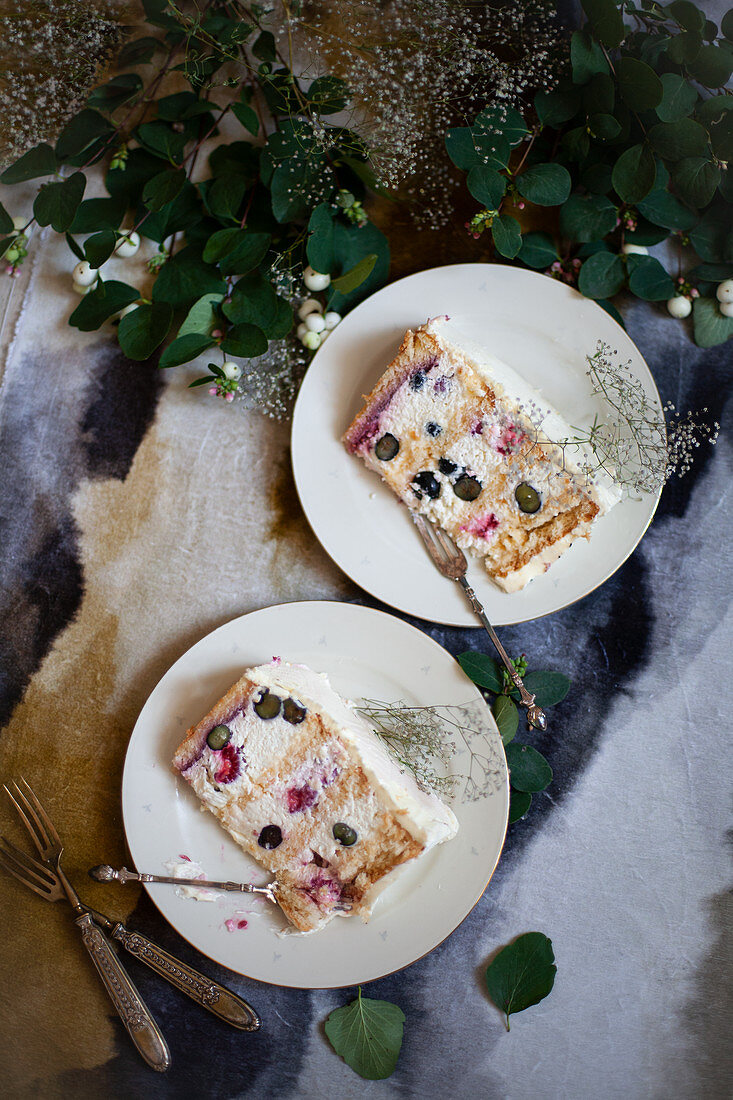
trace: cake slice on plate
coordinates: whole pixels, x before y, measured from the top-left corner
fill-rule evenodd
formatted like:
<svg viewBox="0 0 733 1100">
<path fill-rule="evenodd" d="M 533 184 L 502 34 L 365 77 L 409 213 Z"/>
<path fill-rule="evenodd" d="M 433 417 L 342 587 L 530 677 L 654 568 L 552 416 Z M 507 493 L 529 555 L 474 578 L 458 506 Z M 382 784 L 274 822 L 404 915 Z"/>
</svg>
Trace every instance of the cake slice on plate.
<svg viewBox="0 0 733 1100">
<path fill-rule="evenodd" d="M 511 368 L 462 335 L 442 317 L 406 333 L 397 356 L 388 367 L 343 437 L 347 449 L 380 475 L 408 507 L 443 527 L 460 547 L 482 558 L 489 577 L 507 593 L 521 589 L 535 576 L 545 571 L 577 538 L 589 538 L 592 523 L 620 500 L 621 492 L 606 473 L 590 476 L 582 467 L 588 464 L 589 452 L 583 448 L 557 446 L 574 434 L 569 425 Z"/>
<path fill-rule="evenodd" d="M 306 667 L 276 660 L 250 669 L 187 735 L 175 754 L 173 764 L 237 843 L 277 878 L 281 908 L 300 932 L 319 930 L 334 916 L 359 914 L 366 920 L 379 893 L 400 867 L 456 833 L 458 826 L 454 813 L 434 794 L 421 789 L 410 772 L 402 771 L 366 722 L 336 694 L 326 677 Z M 352 907 L 347 914 L 338 908 L 346 903 Z"/>
</svg>

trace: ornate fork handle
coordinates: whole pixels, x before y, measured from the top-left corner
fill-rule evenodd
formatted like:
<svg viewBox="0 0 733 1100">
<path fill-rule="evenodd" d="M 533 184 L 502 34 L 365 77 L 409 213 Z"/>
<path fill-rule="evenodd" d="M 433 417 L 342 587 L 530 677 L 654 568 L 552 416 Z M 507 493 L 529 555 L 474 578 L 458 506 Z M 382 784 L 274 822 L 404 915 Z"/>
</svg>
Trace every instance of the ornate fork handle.
<svg viewBox="0 0 733 1100">
<path fill-rule="evenodd" d="M 94 923 L 90 914 L 85 912 L 74 920 L 81 930 L 83 942 L 124 1025 L 143 1058 L 155 1071 L 164 1072 L 170 1067 L 170 1055 L 165 1039 L 106 937 Z"/>
<path fill-rule="evenodd" d="M 464 590 L 475 612 L 489 635 L 501 658 L 513 683 L 519 692 L 522 705 L 527 708 L 527 718 L 529 725 L 544 731 L 547 727 L 547 721 L 546 716 L 540 706 L 535 703 L 535 695 L 528 692 L 498 637 L 487 616 L 482 605 L 476 596 L 472 588 L 464 576 L 456 577 Z"/>
<path fill-rule="evenodd" d="M 220 984 L 206 977 L 139 933 L 130 931 L 118 921 L 109 934 L 131 953 L 196 1002 L 231 1025 L 246 1031 L 255 1031 L 259 1029 L 261 1021 L 254 1009 L 242 999 Z"/>
</svg>

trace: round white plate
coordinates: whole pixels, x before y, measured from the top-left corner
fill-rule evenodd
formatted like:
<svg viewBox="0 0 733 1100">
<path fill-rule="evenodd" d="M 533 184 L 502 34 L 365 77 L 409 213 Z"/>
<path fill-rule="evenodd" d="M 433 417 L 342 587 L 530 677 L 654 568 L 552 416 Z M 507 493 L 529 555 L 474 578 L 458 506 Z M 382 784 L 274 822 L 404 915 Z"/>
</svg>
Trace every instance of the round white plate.
<svg viewBox="0 0 733 1100">
<path fill-rule="evenodd" d="M 432 269 L 405 278 L 380 290 L 348 314 L 313 359 L 300 390 L 292 428 L 293 469 L 300 500 L 314 532 L 333 560 L 361 587 L 400 611 L 449 626 L 480 626 L 459 587 L 436 573 L 410 516 L 384 482 L 344 449 L 340 438 L 400 346 L 405 330 L 446 312 L 457 327 L 517 370 L 575 426 L 591 424 L 596 413 L 604 419 L 603 402 L 591 396 L 585 356 L 594 352 L 599 338 L 616 349 L 642 382 L 651 401 L 660 404 L 655 384 L 641 354 L 625 332 L 601 307 L 555 279 L 522 269 L 496 264 L 464 264 Z M 508 595 L 494 586 L 477 560 L 469 564 L 468 577 L 494 625 L 519 623 L 557 611 L 586 595 L 613 574 L 633 551 L 652 519 L 659 496 L 645 495 L 641 501 L 624 500 L 594 525 L 591 541 L 578 540 L 551 569 L 519 592 Z"/>
<path fill-rule="evenodd" d="M 430 951 L 455 929 L 479 900 L 498 861 L 507 826 L 509 791 L 507 770 L 501 739 L 485 702 L 450 655 L 422 632 L 387 614 L 353 605 L 325 602 L 307 602 L 275 606 L 245 615 L 217 629 L 186 652 L 164 676 L 144 706 L 131 737 L 123 777 L 123 817 L 134 866 L 141 871 L 163 874 L 165 862 L 184 855 L 200 864 L 209 879 L 263 883 L 270 878 L 201 807 L 189 785 L 170 768 L 171 759 L 187 728 L 199 720 L 247 668 L 277 655 L 327 673 L 335 689 L 346 698 L 457 708 L 442 713 L 468 723 L 476 733 L 469 752 L 460 738 L 461 751 L 451 759 L 450 771 L 460 778 L 450 802 L 461 824 L 457 836 L 406 867 L 380 898 L 367 925 L 358 918 L 336 919 L 318 934 L 282 934 L 287 922 L 271 903 L 251 895 L 219 894 L 213 903 L 180 898 L 174 886 L 148 885 L 151 898 L 177 931 L 202 952 L 238 973 L 273 984 L 307 988 L 349 986 L 372 980 L 406 966 Z M 484 792 L 470 801 L 465 795 L 470 774 Z M 226 920 L 247 920 L 246 929 L 228 931 Z"/>
</svg>

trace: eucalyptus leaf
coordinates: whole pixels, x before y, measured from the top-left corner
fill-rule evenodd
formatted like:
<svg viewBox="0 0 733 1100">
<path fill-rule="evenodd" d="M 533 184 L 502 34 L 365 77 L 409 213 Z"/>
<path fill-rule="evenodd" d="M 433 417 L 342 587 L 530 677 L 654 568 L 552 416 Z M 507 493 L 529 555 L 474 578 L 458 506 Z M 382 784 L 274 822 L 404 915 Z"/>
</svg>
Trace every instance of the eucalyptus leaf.
<svg viewBox="0 0 733 1100">
<path fill-rule="evenodd" d="M 457 656 L 458 663 L 467 676 L 478 686 L 497 694 L 501 693 L 503 685 L 503 679 L 500 667 L 494 659 L 486 654 L 475 651 L 465 651 Z"/>
<path fill-rule="evenodd" d="M 662 99 L 656 109 L 657 114 L 661 121 L 667 123 L 673 123 L 688 116 L 693 111 L 698 99 L 698 94 L 695 88 L 678 73 L 663 73 L 660 77 L 663 89 Z"/>
<path fill-rule="evenodd" d="M 349 294 L 363 284 L 375 267 L 378 256 L 373 252 L 364 257 L 345 273 L 336 278 L 332 279 L 332 286 L 338 293 Z"/>
<path fill-rule="evenodd" d="M 704 127 L 691 118 L 684 118 L 676 122 L 662 122 L 651 128 L 647 135 L 650 143 L 655 151 L 666 160 L 676 161 L 686 157 L 698 156 L 704 154 L 708 145 L 708 136 Z"/>
<path fill-rule="evenodd" d="M 552 770 L 543 755 L 531 746 L 519 744 L 513 740 L 505 749 L 510 775 L 511 786 L 517 790 L 534 793 L 544 790 L 552 781 L 553 775 Z"/>
<path fill-rule="evenodd" d="M 469 170 L 467 177 L 467 186 L 470 193 L 477 201 L 490 210 L 497 210 L 506 192 L 507 178 L 498 171 L 485 165 L 476 165 Z"/>
<path fill-rule="evenodd" d="M 692 227 L 697 219 L 696 214 L 683 204 L 667 190 L 655 190 L 637 204 L 637 210 L 650 222 L 655 225 L 660 225 L 668 229 L 677 230 L 686 230 Z"/>
<path fill-rule="evenodd" d="M 578 111 L 580 106 L 580 93 L 575 87 L 569 86 L 556 89 L 550 92 L 538 92 L 534 98 L 534 106 L 541 123 L 548 126 L 556 127 L 572 119 Z"/>
<path fill-rule="evenodd" d="M 117 63 L 123 67 L 150 63 L 157 49 L 162 48 L 163 43 L 154 37 L 146 36 L 126 43 L 122 48 L 117 58 Z"/>
<path fill-rule="evenodd" d="M 666 50 L 667 55 L 676 65 L 682 65 L 692 61 L 699 52 L 702 45 L 702 36 L 697 32 L 682 32 L 671 39 Z"/>
<path fill-rule="evenodd" d="M 497 134 L 480 134 L 468 127 L 448 129 L 445 141 L 446 149 L 453 163 L 461 169 L 467 171 L 478 165 L 488 165 L 498 169 L 504 169 L 508 163 L 511 150 L 508 140 Z"/>
<path fill-rule="evenodd" d="M 198 299 L 190 308 L 178 331 L 178 337 L 191 334 L 209 335 L 217 323 L 215 308 L 223 302 L 223 294 L 210 292 Z"/>
<path fill-rule="evenodd" d="M 209 210 L 214 217 L 221 221 L 240 222 L 239 212 L 243 202 L 249 190 L 249 180 L 243 175 L 236 173 L 226 173 L 216 177 L 206 191 L 205 202 Z"/>
<path fill-rule="evenodd" d="M 719 121 L 710 126 L 710 137 L 713 150 L 717 158 L 727 163 L 733 160 L 733 111 L 730 111 Z M 733 106 L 733 95 L 730 102 Z"/>
<path fill-rule="evenodd" d="M 626 149 L 617 160 L 612 171 L 612 184 L 620 199 L 628 204 L 636 204 L 648 195 L 653 188 L 656 176 L 656 167 L 652 151 L 644 144 L 635 144 Z"/>
<path fill-rule="evenodd" d="M 614 110 L 615 98 L 615 87 L 613 79 L 607 74 L 599 73 L 594 75 L 582 91 L 583 106 L 588 116 L 597 113 L 610 113 Z"/>
<path fill-rule="evenodd" d="M 724 259 L 726 235 L 730 228 L 731 224 L 730 212 L 726 209 L 720 209 L 710 208 L 704 215 L 698 224 L 691 229 L 689 233 L 690 242 L 700 258 L 706 261 L 713 262 Z"/>
<path fill-rule="evenodd" d="M 667 11 L 678 23 L 683 29 L 702 34 L 705 26 L 705 16 L 696 5 L 689 0 L 675 0 L 667 6 Z"/>
<path fill-rule="evenodd" d="M 508 142 L 511 147 L 520 143 L 528 137 L 529 131 L 522 115 L 516 109 L 504 104 L 484 108 L 477 116 L 473 125 L 474 132 L 478 135 L 488 137 L 490 141 L 495 136 L 499 135 Z"/>
<path fill-rule="evenodd" d="M 594 241 L 603 238 L 615 228 L 617 219 L 616 207 L 605 196 L 573 194 L 563 205 L 560 212 L 560 227 L 562 234 L 570 239 L 581 243 Z"/>
<path fill-rule="evenodd" d="M 522 241 L 522 246 L 518 255 L 519 259 L 529 267 L 539 270 L 547 268 L 558 259 L 557 247 L 551 237 L 547 234 L 538 232 L 523 234 Z"/>
<path fill-rule="evenodd" d="M 730 50 L 711 44 L 701 46 L 692 59 L 687 62 L 687 71 L 692 78 L 704 86 L 711 89 L 723 88 L 729 80 L 733 69 L 733 56 Z"/>
<path fill-rule="evenodd" d="M 254 358 L 264 354 L 267 350 L 268 344 L 267 338 L 259 327 L 249 323 L 241 323 L 231 327 L 221 345 L 222 349 L 226 354 L 244 358 Z"/>
<path fill-rule="evenodd" d="M 628 258 L 629 288 L 637 297 L 650 301 L 666 301 L 674 296 L 675 289 L 672 279 L 659 261 L 654 257 L 631 254 Z"/>
<path fill-rule="evenodd" d="M 525 199 L 537 205 L 544 206 L 555 206 L 564 203 L 570 195 L 572 180 L 570 174 L 566 168 L 556 163 L 545 163 L 533 165 L 516 178 L 516 185 L 519 192 Z"/>
<path fill-rule="evenodd" d="M 84 261 L 86 258 L 83 250 L 68 230 L 65 234 L 65 238 L 69 247 L 79 261 Z"/>
<path fill-rule="evenodd" d="M 600 113 L 591 115 L 588 120 L 588 127 L 592 135 L 596 138 L 603 141 L 610 141 L 616 139 L 621 132 L 621 125 L 614 115 Z"/>
<path fill-rule="evenodd" d="M 626 34 L 622 14 L 615 0 L 581 0 L 582 7 L 588 18 L 592 33 L 604 45 L 609 48 L 614 48 L 620 45 Z"/>
<path fill-rule="evenodd" d="M 163 265 L 158 274 L 152 289 L 152 297 L 154 301 L 166 303 L 177 308 L 187 308 L 205 293 L 224 293 L 226 289 L 225 285 L 215 268 L 201 262 L 187 261 L 182 252 Z"/>
<path fill-rule="evenodd" d="M 306 249 L 309 264 L 318 272 L 330 274 L 335 266 L 334 231 L 334 223 L 329 204 L 323 202 L 314 209 L 309 219 L 308 228 L 309 234 Z"/>
<path fill-rule="evenodd" d="M 349 1004 L 333 1011 L 326 1020 L 325 1033 L 332 1047 L 357 1074 L 368 1080 L 380 1080 L 389 1077 L 394 1071 L 402 1045 L 405 1016 L 401 1009 L 391 1002 L 363 997 L 359 988 L 357 999 Z"/>
<path fill-rule="evenodd" d="M 235 116 L 248 132 L 257 137 L 259 130 L 259 121 L 255 111 L 249 104 L 242 102 L 232 104 L 232 111 Z"/>
<path fill-rule="evenodd" d="M 726 317 L 720 313 L 719 304 L 715 298 L 698 297 L 694 302 L 693 309 L 694 335 L 696 344 L 700 347 L 706 348 L 722 344 L 733 336 L 733 318 Z"/>
<path fill-rule="evenodd" d="M 235 324 L 249 323 L 258 326 L 270 340 L 284 337 L 292 329 L 293 319 L 292 307 L 277 295 L 271 283 L 264 276 L 254 272 L 238 280 L 233 290 L 230 301 L 226 302 L 223 307 L 224 315 Z"/>
<path fill-rule="evenodd" d="M 57 157 L 61 160 L 78 155 L 88 149 L 97 141 L 108 137 L 113 133 L 114 129 L 111 122 L 94 109 L 85 109 L 72 117 L 61 132 L 57 140 L 55 149 Z"/>
<path fill-rule="evenodd" d="M 590 147 L 590 138 L 587 125 L 582 125 L 565 132 L 562 137 L 561 142 L 561 149 L 572 160 L 579 162 L 584 162 L 589 153 Z"/>
<path fill-rule="evenodd" d="M 603 251 L 596 253 L 584 261 L 578 279 L 578 288 L 584 296 L 596 299 L 605 299 L 611 297 L 621 289 L 625 281 L 625 270 L 624 265 L 620 257 L 610 252 Z"/>
<path fill-rule="evenodd" d="M 13 219 L 7 212 L 4 207 L 0 203 L 0 234 L 8 234 L 14 232 L 14 224 Z"/>
<path fill-rule="evenodd" d="M 142 124 L 137 128 L 136 135 L 138 139 L 147 149 L 165 159 L 178 164 L 182 159 L 186 142 L 186 138 L 184 134 L 173 129 L 173 124 L 160 120 L 156 120 L 152 122 Z"/>
<path fill-rule="evenodd" d="M 638 112 L 642 112 L 655 108 L 661 102 L 663 94 L 663 86 L 660 79 L 651 67 L 644 62 L 630 56 L 623 56 L 615 62 L 615 72 L 621 96 L 631 109 Z"/>
<path fill-rule="evenodd" d="M 107 229 L 115 230 L 119 228 L 126 211 L 126 202 L 118 198 L 93 198 L 83 200 L 77 209 L 70 229 L 71 233 L 91 233 Z"/>
<path fill-rule="evenodd" d="M 522 243 L 521 229 L 518 221 L 510 215 L 502 214 L 494 218 L 491 228 L 494 244 L 499 254 L 510 259 L 516 257 L 521 249 Z"/>
<path fill-rule="evenodd" d="M 111 113 L 124 104 L 130 101 L 143 87 L 142 81 L 138 73 L 123 73 L 93 90 L 87 101 L 88 107 L 97 107 L 104 111 Z"/>
<path fill-rule="evenodd" d="M 173 315 L 173 308 L 165 302 L 155 301 L 149 304 L 145 302 L 121 319 L 118 328 L 118 341 L 124 353 L 128 358 L 138 361 L 146 361 L 164 340 L 171 326 Z"/>
<path fill-rule="evenodd" d="M 136 288 L 115 280 L 107 280 L 85 295 L 69 318 L 69 324 L 84 332 L 97 330 L 108 318 L 117 313 L 126 306 L 138 300 L 140 295 Z"/>
<path fill-rule="evenodd" d="M 9 185 L 53 174 L 57 167 L 57 160 L 54 151 L 48 144 L 42 143 L 26 152 L 0 174 L 0 182 Z"/>
<path fill-rule="evenodd" d="M 608 63 L 600 45 L 595 41 L 587 31 L 578 30 L 571 35 L 571 59 L 573 78 L 574 83 L 578 85 L 586 84 L 595 73 L 609 73 Z"/>
<path fill-rule="evenodd" d="M 623 318 L 620 312 L 610 301 L 603 299 L 597 299 L 596 302 L 600 306 L 626 331 L 626 326 Z"/>
<path fill-rule="evenodd" d="M 274 35 L 271 32 L 265 31 L 259 34 L 252 47 L 252 53 L 259 60 L 267 62 L 276 62 L 276 51 Z"/>
<path fill-rule="evenodd" d="M 716 283 L 733 278 L 733 263 L 727 264 L 704 263 L 695 267 L 687 272 L 687 276 L 692 280 L 710 281 Z"/>
<path fill-rule="evenodd" d="M 517 707 L 513 700 L 506 695 L 500 694 L 495 698 L 492 708 L 492 712 L 504 745 L 508 745 L 514 738 L 518 729 L 519 715 Z"/>
<path fill-rule="evenodd" d="M 210 337 L 200 333 L 190 332 L 179 336 L 163 351 L 158 364 L 160 368 L 171 368 L 192 361 L 215 343 Z"/>
<path fill-rule="evenodd" d="M 488 967 L 486 973 L 487 990 L 492 1001 L 505 1015 L 507 1031 L 510 1030 L 509 1016 L 538 1003 L 550 993 L 553 987 L 557 969 L 551 940 L 540 932 L 529 932 L 520 936 L 497 954 Z"/>
<path fill-rule="evenodd" d="M 77 172 L 60 182 L 43 185 L 34 202 L 33 209 L 34 215 L 40 226 L 50 225 L 58 232 L 64 232 L 70 229 L 83 196 L 86 185 L 86 178 L 83 173 Z"/>
<path fill-rule="evenodd" d="M 150 210 L 156 211 L 174 200 L 180 192 L 186 181 L 186 174 L 183 168 L 171 168 L 155 176 L 145 184 L 142 195 L 143 201 Z"/>
<path fill-rule="evenodd" d="M 510 788 L 510 802 L 508 819 L 508 823 L 512 824 L 524 817 L 530 808 L 532 801 L 532 795 L 527 792 L 521 792 Z"/>
<path fill-rule="evenodd" d="M 721 179 L 721 169 L 705 157 L 690 157 L 679 161 L 672 172 L 673 183 L 682 200 L 692 206 L 701 208 L 710 202 Z"/>
<path fill-rule="evenodd" d="M 104 230 L 87 238 L 84 247 L 85 258 L 93 268 L 98 269 L 107 261 L 114 251 L 117 241 L 117 236 L 115 232 L 110 230 Z"/>
<path fill-rule="evenodd" d="M 347 107 L 349 98 L 348 89 L 344 81 L 334 75 L 325 75 L 315 79 L 307 90 L 307 99 L 317 114 L 326 116 L 343 110 Z"/>
<path fill-rule="evenodd" d="M 729 41 L 733 41 L 733 7 L 725 12 L 722 17 L 721 24 L 721 30 L 723 34 Z"/>
<path fill-rule="evenodd" d="M 529 671 L 523 679 L 527 691 L 536 695 L 536 701 L 543 708 L 558 704 L 566 698 L 570 688 L 570 681 L 567 676 L 562 673 L 550 670 L 546 671 Z"/>
<path fill-rule="evenodd" d="M 333 287 L 333 282 L 329 290 L 329 308 L 341 312 L 360 301 L 385 281 L 389 273 L 390 257 L 389 247 L 386 237 L 372 222 L 363 226 L 347 225 L 337 221 L 334 226 L 334 244 L 337 270 L 347 271 L 367 255 L 377 255 L 377 260 L 369 276 L 354 290 L 348 293 L 340 292 Z"/>
</svg>

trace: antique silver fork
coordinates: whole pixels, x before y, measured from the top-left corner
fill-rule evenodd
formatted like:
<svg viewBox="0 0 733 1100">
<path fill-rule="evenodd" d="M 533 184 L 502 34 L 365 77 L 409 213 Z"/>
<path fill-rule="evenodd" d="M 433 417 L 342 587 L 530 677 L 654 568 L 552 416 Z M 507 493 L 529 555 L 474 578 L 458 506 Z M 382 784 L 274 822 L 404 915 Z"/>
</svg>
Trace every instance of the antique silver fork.
<svg viewBox="0 0 733 1100">
<path fill-rule="evenodd" d="M 72 889 L 81 910 L 123 947 L 196 1002 L 229 1024 L 246 1031 L 258 1030 L 261 1022 L 259 1016 L 249 1004 L 226 987 L 202 974 L 139 933 L 128 930 L 122 922 L 112 920 L 103 914 L 83 904 Z M 44 853 L 53 850 L 54 837 L 59 846 L 60 841 L 51 820 L 27 782 L 21 778 L 22 787 L 17 783 L 12 784 L 13 792 L 5 784 L 5 790 L 26 827 L 44 863 L 28 856 L 1 836 L 4 847 L 0 849 L 0 863 L 11 873 L 48 900 L 60 900 L 69 895 L 64 892 L 62 873 L 46 860 Z"/>
<path fill-rule="evenodd" d="M 514 666 L 507 654 L 476 595 L 466 578 L 467 562 L 465 555 L 454 543 L 447 533 L 419 514 L 410 513 L 434 563 L 442 575 L 459 583 L 463 589 L 471 605 L 495 646 L 510 677 L 520 695 L 520 701 L 527 709 L 528 726 L 544 730 L 548 727 L 546 716 L 540 706 L 535 703 L 535 695 L 528 692 Z"/>
</svg>

